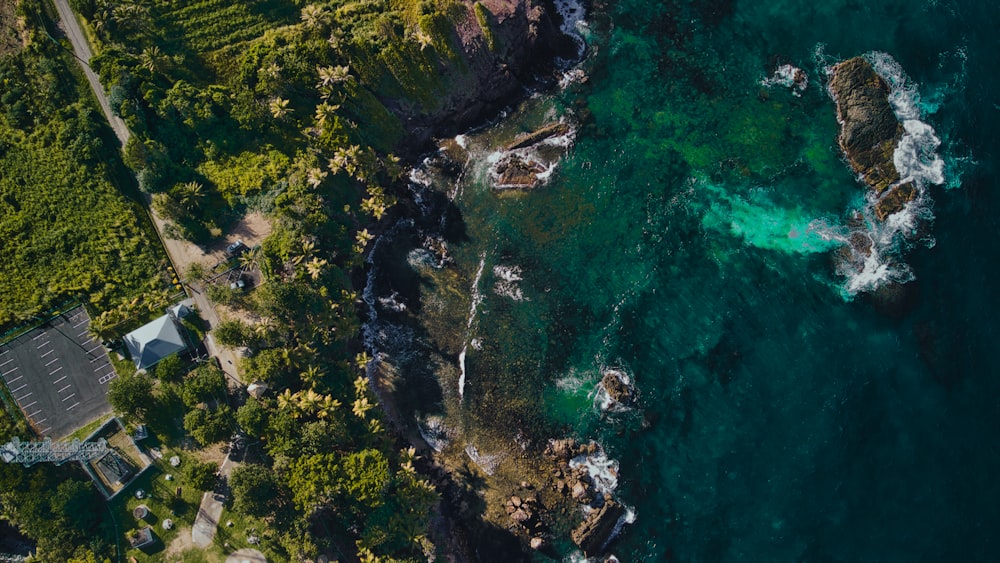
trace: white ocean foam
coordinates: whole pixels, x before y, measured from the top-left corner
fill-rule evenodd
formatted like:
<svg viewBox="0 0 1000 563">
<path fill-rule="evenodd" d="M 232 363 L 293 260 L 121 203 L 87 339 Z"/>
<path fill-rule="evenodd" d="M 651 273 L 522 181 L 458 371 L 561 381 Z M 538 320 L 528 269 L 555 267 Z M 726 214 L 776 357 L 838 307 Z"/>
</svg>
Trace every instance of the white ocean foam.
<svg viewBox="0 0 1000 563">
<path fill-rule="evenodd" d="M 467 350 L 473 324 L 478 308 L 482 301 L 482 297 L 479 291 L 479 285 L 485 265 L 486 259 L 486 252 L 483 252 L 480 258 L 480 262 L 474 279 L 470 293 L 471 299 L 470 311 L 467 319 L 466 336 L 466 342 L 459 356 L 460 377 L 458 387 L 460 399 L 464 399 L 464 390 L 466 383 L 466 367 L 465 362 Z"/>
<path fill-rule="evenodd" d="M 785 64 L 778 67 L 774 72 L 771 77 L 762 79 L 759 83 L 767 88 L 776 85 L 791 88 L 795 96 L 800 96 L 808 87 L 808 76 L 803 70 L 790 64 Z"/>
<path fill-rule="evenodd" d="M 454 139 L 459 146 L 464 149 L 468 149 L 468 140 L 467 136 L 463 134 L 458 134 Z"/>
<path fill-rule="evenodd" d="M 509 298 L 518 302 L 526 300 L 522 290 L 517 283 L 523 280 L 521 267 L 515 266 L 496 265 L 492 270 L 497 279 L 493 289 L 494 293 L 500 296 Z"/>
<path fill-rule="evenodd" d="M 627 372 L 619 368 L 606 368 L 601 371 L 602 377 L 592 392 L 593 402 L 595 406 L 600 412 L 619 413 L 631 410 L 630 406 L 620 403 L 611 397 L 603 383 L 603 376 L 609 372 L 614 374 L 627 386 L 632 387 L 632 378 Z"/>
<path fill-rule="evenodd" d="M 417 425 L 419 433 L 426 443 L 437 452 L 441 452 L 448 444 L 455 432 L 445 425 L 443 417 L 434 415 L 424 417 L 417 416 Z"/>
<path fill-rule="evenodd" d="M 386 297 L 382 297 L 378 298 L 379 303 L 385 308 L 397 312 L 402 312 L 407 310 L 406 304 L 401 301 L 399 293 L 394 291 L 392 294 Z"/>
<path fill-rule="evenodd" d="M 586 41 L 584 36 L 589 34 L 589 29 L 585 20 L 586 12 L 582 2 L 578 0 L 554 0 L 554 5 L 562 20 L 560 30 L 565 34 L 573 39 L 577 46 L 576 60 L 580 60 L 586 52 Z M 575 61 L 561 61 L 565 64 L 571 63 Z"/>
<path fill-rule="evenodd" d="M 542 167 L 543 171 L 533 174 L 540 185 L 547 183 L 557 169 L 561 158 L 562 152 L 555 156 L 552 155 L 553 150 L 545 148 L 555 147 L 566 150 L 574 144 L 577 131 L 572 125 L 565 134 L 548 137 L 532 145 L 507 151 L 494 151 L 487 155 L 485 159 L 488 164 L 488 176 L 491 183 L 498 188 L 512 187 L 499 183 L 500 175 L 498 165 L 508 157 L 515 157 L 527 162 L 538 164 Z"/>
<path fill-rule="evenodd" d="M 594 454 L 576 456 L 569 462 L 570 468 L 584 468 L 591 479 L 594 487 L 600 493 L 612 494 L 618 485 L 619 461 L 608 458 L 602 447 Z"/>
</svg>

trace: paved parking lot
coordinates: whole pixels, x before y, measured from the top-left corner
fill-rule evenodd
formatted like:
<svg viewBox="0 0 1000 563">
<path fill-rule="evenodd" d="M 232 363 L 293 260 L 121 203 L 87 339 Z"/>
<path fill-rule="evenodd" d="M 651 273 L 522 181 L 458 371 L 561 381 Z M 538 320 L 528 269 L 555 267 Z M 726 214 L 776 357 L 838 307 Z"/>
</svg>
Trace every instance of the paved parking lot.
<svg viewBox="0 0 1000 563">
<path fill-rule="evenodd" d="M 108 383 L 117 375 L 103 346 L 88 334 L 89 317 L 83 307 L 77 307 L 18 338 L 0 346 L 0 375 L 36 433 L 43 437 L 62 438 L 94 419 L 112 411 L 106 396 Z"/>
</svg>

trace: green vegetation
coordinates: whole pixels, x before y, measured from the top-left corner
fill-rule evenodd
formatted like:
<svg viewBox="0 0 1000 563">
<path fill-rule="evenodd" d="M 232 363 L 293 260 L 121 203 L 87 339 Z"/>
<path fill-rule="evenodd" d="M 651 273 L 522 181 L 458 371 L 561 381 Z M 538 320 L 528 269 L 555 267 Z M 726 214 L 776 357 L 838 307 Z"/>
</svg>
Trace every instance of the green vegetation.
<svg viewBox="0 0 1000 563">
<path fill-rule="evenodd" d="M 101 560 L 111 555 L 113 546 L 106 539 L 114 537 L 112 523 L 105 518 L 107 513 L 93 486 L 75 466 L 56 467 L 48 464 L 40 464 L 27 469 L 20 466 L 0 463 L 0 515 L 17 523 L 22 533 L 38 541 L 38 551 L 44 561 L 88 560 L 89 556 Z"/>
<path fill-rule="evenodd" d="M 484 37 L 490 50 L 496 50 L 497 46 L 495 37 L 492 30 L 491 23 L 491 15 L 487 8 L 480 2 L 476 2 L 474 5 L 474 11 L 479 25 L 482 31 Z"/>
<path fill-rule="evenodd" d="M 92 305 L 97 311 L 121 307 L 121 317 L 126 319 L 137 304 L 151 300 L 168 285 L 160 273 L 167 264 L 140 206 L 122 194 L 131 191 L 128 173 L 118 159 L 113 135 L 93 102 L 84 80 L 77 80 L 78 66 L 67 53 L 46 37 L 42 28 L 26 30 L 27 47 L 0 55 L 0 171 L 0 256 L 0 328 L 28 319 L 72 295 Z M 17 4 L 18 15 L 31 22 L 48 21 L 41 1 L 27 0 Z"/>
<path fill-rule="evenodd" d="M 106 126 L 84 99 L 79 83 L 60 79 L 76 69 L 54 43 L 34 39 L 26 49 L 0 59 L 0 79 L 4 80 L 0 165 L 16 174 L 0 177 L 0 246 L 15 269 L 0 276 L 1 323 L 33 314 L 59 296 L 79 295 L 104 312 L 93 320 L 93 333 L 111 335 L 139 314 L 163 308 L 171 278 L 161 255 L 145 237 L 147 225 L 138 207 L 120 194 L 134 188 L 122 165 L 134 171 L 138 190 L 150 196 L 151 208 L 169 222 L 165 235 L 204 244 L 213 241 L 247 210 L 264 211 L 273 227 L 262 246 L 238 259 L 259 268 L 267 282 L 248 294 L 213 285 L 207 294 L 255 321 L 220 326 L 219 342 L 251 348 L 240 368 L 245 380 L 266 382 L 270 393 L 241 405 L 218 368 L 202 366 L 189 373 L 182 361 L 166 360 L 148 374 L 137 374 L 125 361 L 108 391 L 112 406 L 132 424 L 144 421 L 154 435 L 148 440 L 173 450 L 217 443 L 242 430 L 254 448 L 255 460 L 233 471 L 233 501 L 226 514 L 236 525 L 218 533 L 241 547 L 252 530 L 259 530 L 260 547 L 273 560 L 307 560 L 324 553 L 372 561 L 425 561 L 434 550 L 426 538 L 430 514 L 438 498 L 432 486 L 415 472 L 413 450 L 400 450 L 388 434 L 365 375 L 368 359 L 359 345 L 359 297 L 351 282 L 374 235 L 369 231 L 395 204 L 403 169 L 392 154 L 406 134 L 400 117 L 437 113 L 453 80 L 469 72 L 453 24 L 470 18 L 470 3 L 453 0 L 328 0 L 310 4 L 289 0 L 250 0 L 241 4 L 216 0 L 72 0 L 97 43 L 92 64 L 108 90 L 113 110 L 125 120 L 134 134 L 119 158 Z M 180 497 L 159 467 L 141 478 L 153 515 L 192 522 L 198 489 L 211 485 L 215 473 L 185 453 Z M 50 501 L 39 485 L 40 515 L 4 507 L 34 537 L 47 531 L 34 523 L 45 519 L 84 534 L 106 526 L 92 537 L 121 539 L 136 523 L 124 512 L 140 502 L 124 494 L 111 507 L 123 529 L 109 532 L 104 521 L 83 522 Z M 110 556 L 108 545 L 81 548 L 79 558 Z M 491 46 L 490 17 L 480 5 L 474 12 Z M 78 535 L 66 538 L 62 550 L 87 543 Z M 161 557 L 129 549 L 126 554 L 144 561 Z M 40 0 L 23 0 L 21 10 L 38 9 Z M 178 532 L 156 530 L 164 545 Z M 217 545 L 206 560 L 230 550 Z M 13 468 L 11 480 L 30 474 Z M 202 555 L 184 552 L 185 561 Z"/>
</svg>

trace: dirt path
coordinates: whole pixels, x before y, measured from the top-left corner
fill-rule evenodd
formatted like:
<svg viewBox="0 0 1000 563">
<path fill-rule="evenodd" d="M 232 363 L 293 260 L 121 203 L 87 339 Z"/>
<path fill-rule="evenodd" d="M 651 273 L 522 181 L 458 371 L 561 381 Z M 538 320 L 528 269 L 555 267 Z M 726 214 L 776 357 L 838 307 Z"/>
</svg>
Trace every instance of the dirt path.
<svg viewBox="0 0 1000 563">
<path fill-rule="evenodd" d="M 191 538 L 194 545 L 203 548 L 207 548 L 211 546 L 214 540 L 219 522 L 223 509 L 223 504 L 225 500 L 225 495 L 219 492 L 209 491 L 204 494 L 195 521 L 191 530 Z M 240 463 L 232 461 L 228 456 L 223 461 L 219 472 L 220 480 L 227 480 L 232 469 Z"/>
</svg>

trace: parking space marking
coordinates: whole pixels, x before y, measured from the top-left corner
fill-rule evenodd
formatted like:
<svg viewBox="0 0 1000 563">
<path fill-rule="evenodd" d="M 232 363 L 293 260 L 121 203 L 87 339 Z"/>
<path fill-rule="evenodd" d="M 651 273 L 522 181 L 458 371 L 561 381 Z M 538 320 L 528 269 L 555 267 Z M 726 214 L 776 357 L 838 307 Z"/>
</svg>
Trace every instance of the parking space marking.
<svg viewBox="0 0 1000 563">
<path fill-rule="evenodd" d="M 84 320 L 73 326 L 72 328 L 77 328 L 87 323 L 88 321 L 89 320 L 85 319 Z M 74 318 L 73 320 L 75 320 Z"/>
<path fill-rule="evenodd" d="M 2 367 L 14 361 L 14 360 L 15 359 L 11 358 L 1 364 L 0 363 L 0 367 Z"/>
<path fill-rule="evenodd" d="M 18 366 L 15 366 L 15 367 L 11 369 L 8 371 L 2 373 L 3 376 L 6 376 L 12 373 L 18 369 Z"/>
<path fill-rule="evenodd" d="M 68 376 L 66 374 L 59 379 L 55 381 L 52 382 L 53 385 L 57 384 L 66 379 L 67 379 Z"/>
<path fill-rule="evenodd" d="M 7 381 L 7 383 L 8 385 L 12 384 L 21 379 L 25 376 L 21 375 L 16 378 Z"/>
<path fill-rule="evenodd" d="M 11 391 L 11 394 L 15 394 L 16 393 L 27 386 L 27 384 L 24 384 L 19 387 L 18 388 Z"/>
<path fill-rule="evenodd" d="M 76 393 L 73 393 L 68 396 L 62 399 L 62 402 L 64 402 L 69 399 L 70 399 L 76 395 Z"/>
<path fill-rule="evenodd" d="M 77 403 L 75 403 L 71 406 L 65 409 L 67 411 L 71 410 L 72 409 L 80 404 L 78 401 Z"/>
<path fill-rule="evenodd" d="M 41 434 L 45 434 L 52 429 L 50 428 L 52 427 L 47 427 L 41 431 Z"/>
<path fill-rule="evenodd" d="M 37 403 L 38 402 L 37 400 L 23 407 L 21 407 L 25 410 L 26 410 Z"/>
<path fill-rule="evenodd" d="M 57 393 L 60 393 L 68 389 L 73 385 L 69 384 L 64 387 L 58 390 Z"/>
<path fill-rule="evenodd" d="M 49 373 L 50 376 L 53 375 L 63 369 L 61 365 L 54 370 Z"/>
<path fill-rule="evenodd" d="M 47 418 L 41 420 L 36 422 L 36 424 L 41 424 L 47 421 Z"/>
<path fill-rule="evenodd" d="M 88 333 L 88 331 L 84 331 L 80 333 L 78 333 L 77 337 L 81 338 L 87 335 Z"/>
<path fill-rule="evenodd" d="M 0 352 L 0 356 L 1 356 L 5 355 L 9 353 L 9 350 L 2 350 L 4 351 Z"/>
<path fill-rule="evenodd" d="M 56 358 L 52 360 L 45 364 L 44 365 L 43 367 L 47 367 L 52 364 L 58 361 L 58 358 Z"/>
<path fill-rule="evenodd" d="M 36 347 L 36 349 L 40 349 L 45 346 L 50 344 L 50 341 L 46 340 Z"/>
<path fill-rule="evenodd" d="M 24 400 L 33 394 L 33 392 L 29 392 L 24 395 L 20 397 L 16 397 L 15 399 L 19 404 Z"/>
<path fill-rule="evenodd" d="M 44 354 L 41 355 L 40 358 L 43 358 L 55 352 L 54 350 L 50 350 Z"/>
<path fill-rule="evenodd" d="M 93 368 L 96 374 L 97 371 L 102 369 L 111 365 L 112 364 L 109 363 Z"/>
<path fill-rule="evenodd" d="M 100 349 L 102 347 L 99 345 L 89 350 L 85 353 L 89 354 L 93 353 L 96 350 Z"/>
<path fill-rule="evenodd" d="M 26 415 L 29 417 L 27 418 L 32 418 L 42 411 L 42 409 L 38 409 L 40 410 L 37 410 L 33 413 Z"/>
<path fill-rule="evenodd" d="M 32 338 L 33 341 L 37 340 L 46 334 L 44 331 Z"/>
</svg>

